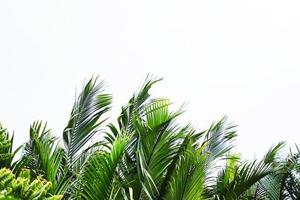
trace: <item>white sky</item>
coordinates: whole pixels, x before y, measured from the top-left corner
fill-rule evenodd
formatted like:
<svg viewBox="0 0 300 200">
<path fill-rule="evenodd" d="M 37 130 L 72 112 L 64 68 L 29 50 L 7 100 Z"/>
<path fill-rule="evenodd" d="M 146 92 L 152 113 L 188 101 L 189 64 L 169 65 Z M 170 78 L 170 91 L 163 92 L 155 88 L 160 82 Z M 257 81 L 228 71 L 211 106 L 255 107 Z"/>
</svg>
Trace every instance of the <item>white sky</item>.
<svg viewBox="0 0 300 200">
<path fill-rule="evenodd" d="M 80 89 L 84 80 L 95 74 L 100 74 L 108 83 L 110 92 L 114 94 L 114 105 L 112 116 L 119 112 L 121 104 L 125 104 L 134 91 L 143 81 L 148 72 L 160 77 L 164 77 L 164 81 L 157 85 L 153 91 L 154 96 L 170 97 L 177 104 L 188 102 L 187 111 L 182 117 L 184 121 L 190 121 L 200 129 L 207 128 L 213 120 L 217 120 L 227 114 L 230 120 L 239 125 L 237 147 L 245 157 L 250 158 L 263 154 L 272 144 L 284 139 L 291 145 L 300 141 L 299 129 L 300 95 L 300 1 L 240 1 L 186 1 L 165 0 L 151 1 L 77 1 L 73 0 L 29 1 L 1 0 L 0 5 L 0 121 L 11 131 L 15 131 L 17 144 L 23 143 L 28 137 L 29 124 L 37 119 L 46 120 L 56 135 L 60 135 L 67 122 L 73 102 L 76 87 Z"/>
</svg>

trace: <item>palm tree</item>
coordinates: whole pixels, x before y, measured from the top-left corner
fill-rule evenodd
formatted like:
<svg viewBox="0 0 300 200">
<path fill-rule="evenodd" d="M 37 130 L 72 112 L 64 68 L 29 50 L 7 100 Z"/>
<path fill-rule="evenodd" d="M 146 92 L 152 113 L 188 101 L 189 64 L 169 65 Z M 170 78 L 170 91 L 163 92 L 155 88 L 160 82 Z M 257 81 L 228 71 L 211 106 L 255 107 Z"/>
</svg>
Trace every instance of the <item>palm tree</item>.
<svg viewBox="0 0 300 200">
<path fill-rule="evenodd" d="M 295 152 L 290 151 L 290 152 L 287 156 L 278 159 L 273 162 L 277 169 L 272 173 L 263 179 L 262 183 L 261 192 L 262 196 L 272 200 L 296 200 L 300 199 L 300 152 L 297 146 L 296 147 L 297 151 Z"/>
<path fill-rule="evenodd" d="M 284 145 L 282 142 L 273 147 L 270 149 L 261 161 L 255 160 L 251 162 L 247 161 L 241 161 L 238 155 L 230 155 L 227 157 L 226 164 L 225 168 L 221 170 L 221 171 L 217 177 L 216 183 L 213 187 L 213 191 L 211 192 L 216 199 L 266 199 L 270 199 L 270 196 L 265 192 L 270 191 L 265 187 L 271 183 L 265 184 L 277 169 L 277 167 L 274 163 L 277 155 Z"/>
<path fill-rule="evenodd" d="M 24 167 L 30 169 L 32 177 L 37 179 L 41 176 L 52 184 L 48 189 L 49 196 L 62 194 L 64 199 L 104 199 L 115 200 L 119 199 L 138 200 L 150 199 L 161 200 L 185 199 L 189 200 L 208 199 L 285 199 L 281 197 L 291 190 L 296 190 L 300 187 L 293 187 L 295 180 L 299 185 L 299 176 L 295 173 L 298 169 L 299 162 L 290 158 L 284 164 L 277 161 L 277 153 L 282 148 L 283 142 L 270 149 L 262 160 L 244 161 L 232 153 L 236 136 L 235 125 L 228 123 L 226 117 L 214 123 L 206 131 L 196 131 L 190 124 L 182 125 L 177 120 L 183 112 L 182 107 L 172 112 L 170 106 L 170 100 L 163 98 L 151 98 L 149 91 L 153 85 L 161 80 L 148 78 L 138 91 L 134 94 L 127 104 L 121 108 L 121 112 L 115 123 L 105 124 L 106 120 L 104 116 L 110 108 L 112 100 L 111 95 L 105 92 L 104 82 L 92 77 L 85 85 L 74 103 L 70 118 L 62 134 L 63 146 L 47 127 L 46 123 L 39 121 L 33 123 L 30 128 L 30 140 L 24 145 L 22 158 L 18 160 L 14 166 L 14 172 L 19 175 Z M 279 197 L 275 197 L 277 181 L 285 184 Z M 96 142 L 90 143 L 95 134 L 99 135 Z M 11 162 L 4 166 L 8 168 Z"/>
<path fill-rule="evenodd" d="M 91 78 L 84 87 L 81 93 L 75 101 L 67 127 L 63 130 L 63 136 L 64 148 L 57 142 L 57 138 L 53 137 L 51 132 L 43 122 L 39 121 L 33 123 L 30 128 L 30 139 L 25 145 L 22 158 L 21 166 L 32 169 L 33 175 L 36 177 L 42 174 L 47 180 L 51 181 L 53 186 L 50 192 L 53 194 L 64 194 L 67 198 L 74 192 L 74 184 L 77 181 L 80 170 L 88 157 L 91 153 L 92 148 L 86 146 L 87 142 L 97 133 L 100 126 L 105 120 L 99 121 L 101 116 L 110 109 L 111 99 L 111 95 L 103 92 L 104 82 L 97 82 L 97 78 Z"/>
</svg>

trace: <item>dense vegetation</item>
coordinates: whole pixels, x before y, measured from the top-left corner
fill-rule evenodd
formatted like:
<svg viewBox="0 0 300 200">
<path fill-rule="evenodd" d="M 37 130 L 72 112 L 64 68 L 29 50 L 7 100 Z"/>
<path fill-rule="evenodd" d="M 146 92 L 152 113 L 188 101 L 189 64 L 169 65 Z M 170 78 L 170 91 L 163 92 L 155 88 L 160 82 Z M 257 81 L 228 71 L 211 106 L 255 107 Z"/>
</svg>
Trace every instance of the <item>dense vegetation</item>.
<svg viewBox="0 0 300 200">
<path fill-rule="evenodd" d="M 0 199 L 12 199 L 17 200 L 24 199 L 47 199 L 51 200 L 62 199 L 121 199 L 136 200 L 140 199 L 169 200 L 181 199 L 185 200 L 204 199 L 220 200 L 243 199 L 269 199 L 273 200 L 292 199 L 300 199 L 300 176 L 299 151 L 281 157 L 278 153 L 285 144 L 279 143 L 270 149 L 261 160 L 246 161 L 241 159 L 238 154 L 232 153 L 236 136 L 235 126 L 227 122 L 225 118 L 213 124 L 205 131 L 194 130 L 191 125 L 181 125 L 177 119 L 183 113 L 181 109 L 170 111 L 171 102 L 167 99 L 157 98 L 150 98 L 149 89 L 160 80 L 147 78 L 144 84 L 132 97 L 127 104 L 121 108 L 121 112 L 115 123 L 107 123 L 104 115 L 110 110 L 112 96 L 104 91 L 104 82 L 93 78 L 85 84 L 72 109 L 70 118 L 62 134 L 62 142 L 51 133 L 46 124 L 40 121 L 35 122 L 30 126 L 29 141 L 21 147 L 13 151 L 13 137 L 0 125 Z M 15 155 L 19 150 L 23 151 L 19 159 L 14 159 Z"/>
</svg>

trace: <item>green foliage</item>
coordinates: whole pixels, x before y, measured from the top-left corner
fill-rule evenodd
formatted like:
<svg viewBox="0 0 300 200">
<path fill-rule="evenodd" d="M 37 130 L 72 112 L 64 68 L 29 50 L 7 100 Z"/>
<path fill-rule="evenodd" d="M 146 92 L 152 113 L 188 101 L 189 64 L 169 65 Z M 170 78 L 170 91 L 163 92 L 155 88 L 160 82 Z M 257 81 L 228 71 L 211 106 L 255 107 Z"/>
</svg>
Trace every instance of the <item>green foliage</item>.
<svg viewBox="0 0 300 200">
<path fill-rule="evenodd" d="M 40 176 L 39 176 L 31 182 L 30 169 L 23 169 L 17 178 L 10 170 L 6 168 L 2 168 L 0 171 L 0 199 L 6 200 L 61 200 L 63 196 L 59 195 L 50 196 L 47 191 L 52 187 L 51 182 L 47 181 Z"/>
<path fill-rule="evenodd" d="M 65 145 L 67 164 L 71 170 L 75 161 L 76 162 L 80 155 L 82 148 L 97 132 L 99 126 L 106 120 L 99 121 L 100 117 L 106 112 L 110 109 L 111 99 L 112 101 L 111 95 L 104 93 L 104 82 L 102 81 L 98 83 L 96 78 L 91 78 L 88 82 L 84 87 L 81 93 L 78 98 L 75 102 L 72 110 L 70 119 L 67 126 L 64 130 L 63 134 L 63 138 Z"/>
<path fill-rule="evenodd" d="M 127 144 L 128 140 L 126 136 L 124 137 L 118 137 L 114 142 L 111 148 L 110 152 L 98 151 L 96 152 L 89 158 L 82 171 L 78 185 L 78 192 L 73 196 L 77 199 L 96 199 L 100 197 L 103 199 L 115 199 L 122 185 L 118 175 L 120 168 L 119 164 L 123 156 L 125 148 Z"/>
<path fill-rule="evenodd" d="M 283 200 L 288 199 L 296 200 L 300 199 L 300 152 L 297 146 L 297 152 L 294 153 L 290 152 L 288 156 L 285 158 L 273 161 L 272 164 L 276 166 L 276 170 L 271 174 L 262 180 L 262 190 L 263 196 L 267 198 L 272 200 L 283 199 Z"/>
<path fill-rule="evenodd" d="M 3 128 L 1 124 L 0 125 L 0 168 L 6 167 L 10 167 L 12 163 L 12 161 L 15 155 L 18 150 L 18 149 L 14 152 L 12 151 L 13 143 L 13 137 L 9 138 L 9 134 L 7 130 L 8 129 Z"/>
<path fill-rule="evenodd" d="M 8 132 L 0 125 L 0 167 L 7 167 L 0 170 L 0 199 L 71 199 L 140 200 L 202 200 L 267 199 L 273 200 L 300 199 L 300 152 L 290 154 L 286 157 L 280 157 L 279 152 L 285 144 L 281 143 L 271 148 L 261 160 L 247 161 L 241 159 L 239 155 L 231 153 L 237 135 L 234 124 L 228 123 L 226 117 L 213 124 L 206 130 L 198 132 L 190 124 L 184 125 L 180 124 L 178 119 L 183 112 L 182 107 L 172 112 L 170 100 L 165 98 L 151 98 L 150 91 L 151 87 L 162 79 L 147 79 L 138 91 L 134 93 L 127 104 L 121 108 L 121 112 L 115 123 L 105 124 L 106 118 L 102 118 L 110 108 L 112 96 L 104 91 L 104 82 L 93 78 L 86 83 L 75 101 L 67 125 L 62 134 L 63 145 L 52 135 L 51 130 L 47 128 L 46 124 L 39 121 L 34 122 L 30 128 L 30 140 L 24 145 L 22 157 L 13 164 L 11 163 L 15 154 L 12 150 L 13 138 L 9 138 Z M 6 168 L 11 168 L 18 178 Z M 97 140 L 93 135 L 98 135 Z"/>
<path fill-rule="evenodd" d="M 53 192 L 57 189 L 58 184 L 62 178 L 62 171 L 61 166 L 63 159 L 64 154 L 63 149 L 59 147 L 56 143 L 56 138 L 51 135 L 51 130 L 47 129 L 46 125 L 41 122 L 37 121 L 32 124 L 30 128 L 30 139 L 25 145 L 22 158 L 23 162 L 23 167 L 26 167 L 32 169 L 32 173 L 34 177 L 39 177 L 37 176 L 43 175 L 46 179 L 52 183 Z M 53 193 L 58 193 L 57 191 Z"/>
</svg>

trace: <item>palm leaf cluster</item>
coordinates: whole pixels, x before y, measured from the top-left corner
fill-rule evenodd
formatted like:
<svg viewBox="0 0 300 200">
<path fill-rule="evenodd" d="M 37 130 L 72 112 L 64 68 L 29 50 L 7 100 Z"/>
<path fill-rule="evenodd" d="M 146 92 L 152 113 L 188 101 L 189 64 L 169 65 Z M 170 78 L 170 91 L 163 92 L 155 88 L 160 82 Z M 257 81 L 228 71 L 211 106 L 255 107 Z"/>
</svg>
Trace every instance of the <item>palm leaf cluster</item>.
<svg viewBox="0 0 300 200">
<path fill-rule="evenodd" d="M 29 141 L 24 145 L 21 158 L 12 163 L 15 154 L 12 150 L 12 139 L 4 128 L 0 127 L 0 167 L 7 171 L 9 167 L 18 176 L 26 169 L 30 171 L 29 181 L 42 181 L 43 195 L 42 199 L 52 198 L 75 199 L 99 199 L 116 200 L 120 199 L 135 200 L 191 200 L 271 199 L 277 200 L 288 199 L 300 199 L 299 152 L 291 152 L 288 156 L 280 157 L 278 153 L 285 144 L 281 143 L 271 148 L 261 160 L 246 161 L 241 159 L 239 155 L 232 153 L 236 136 L 235 125 L 228 123 L 226 117 L 214 123 L 206 131 L 197 131 L 189 124 L 183 125 L 179 123 L 179 118 L 183 112 L 181 108 L 171 110 L 172 104 L 168 98 L 152 98 L 149 91 L 154 84 L 161 80 L 148 78 L 142 86 L 130 99 L 126 105 L 121 108 L 121 112 L 115 123 L 106 123 L 106 114 L 110 109 L 112 101 L 112 96 L 105 92 L 105 83 L 93 77 L 85 85 L 74 103 L 68 123 L 62 133 L 62 140 L 53 136 L 51 130 L 47 128 L 47 124 L 40 121 L 34 122 L 30 127 Z M 9 189 L 10 194 L 19 192 L 6 186 L 5 178 L 0 180 L 0 187 Z M 33 197 L 21 197 L 18 199 L 40 199 Z M 10 170 L 10 176 L 14 176 Z"/>
</svg>

